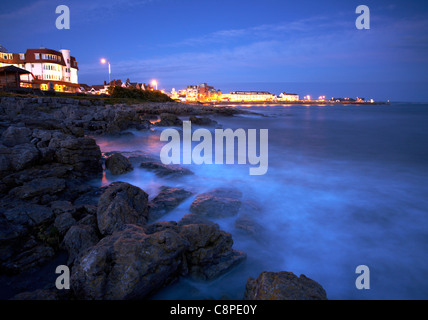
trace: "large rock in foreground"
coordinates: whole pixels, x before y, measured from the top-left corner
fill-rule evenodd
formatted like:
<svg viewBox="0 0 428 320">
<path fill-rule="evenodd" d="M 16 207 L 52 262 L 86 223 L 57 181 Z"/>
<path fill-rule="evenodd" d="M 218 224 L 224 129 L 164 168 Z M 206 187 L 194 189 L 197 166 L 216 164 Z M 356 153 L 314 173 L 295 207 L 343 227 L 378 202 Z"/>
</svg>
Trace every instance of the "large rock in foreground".
<svg viewBox="0 0 428 320">
<path fill-rule="evenodd" d="M 181 276 L 190 276 L 196 279 L 212 279 L 226 272 L 246 258 L 246 253 L 232 249 L 233 241 L 230 234 L 220 230 L 218 224 L 197 224 L 191 218 L 185 221 L 175 222 L 159 222 L 141 227 L 133 225 L 125 225 L 111 235 L 104 238 L 94 246 L 88 248 L 77 255 L 71 281 L 74 293 L 78 299 L 144 299 Z M 72 232 L 76 226 L 70 229 L 68 234 Z"/>
<path fill-rule="evenodd" d="M 110 185 L 107 189 L 101 196 L 98 203 L 97 216 L 98 228 L 103 235 L 111 235 L 115 230 L 120 230 L 123 225 L 132 224 L 143 226 L 147 223 L 148 217 L 148 195 L 144 191 L 137 187 L 123 182 L 117 182 Z"/>
<path fill-rule="evenodd" d="M 245 300 L 327 300 L 327 296 L 325 291 L 321 285 L 303 275 L 299 277 L 290 272 L 280 272 L 276 273 L 272 272 L 264 272 L 259 275 L 257 279 L 249 278 L 246 285 L 246 289 L 244 297 Z"/>
<path fill-rule="evenodd" d="M 123 230 L 103 239 L 87 253 L 73 270 L 71 281 L 74 292 L 79 299 L 120 299 L 142 299 L 169 283 L 181 274 L 183 258 L 183 253 L 187 244 L 177 233 L 167 229 L 163 231 L 148 235 L 138 226 L 128 225 Z"/>
<path fill-rule="evenodd" d="M 197 224 L 183 225 L 179 233 L 190 244 L 185 253 L 190 275 L 194 278 L 205 280 L 213 279 L 222 274 L 241 262 L 247 258 L 244 252 L 232 249 L 233 243 L 231 234 L 219 229 L 218 225 Z"/>
</svg>

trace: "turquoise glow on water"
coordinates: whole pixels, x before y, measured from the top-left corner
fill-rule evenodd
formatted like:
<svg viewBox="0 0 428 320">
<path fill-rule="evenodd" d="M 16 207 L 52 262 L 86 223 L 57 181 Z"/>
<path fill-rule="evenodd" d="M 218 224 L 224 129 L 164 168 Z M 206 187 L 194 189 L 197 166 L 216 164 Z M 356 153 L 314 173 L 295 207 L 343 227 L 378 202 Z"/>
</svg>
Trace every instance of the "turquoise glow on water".
<svg viewBox="0 0 428 320">
<path fill-rule="evenodd" d="M 247 277 L 257 277 L 261 271 L 290 271 L 298 275 L 304 274 L 324 286 L 329 299 L 426 299 L 428 295 L 428 257 L 426 248 L 428 243 L 428 148 L 428 105 L 394 104 L 389 106 L 278 106 L 245 108 L 264 116 L 215 117 L 224 128 L 269 129 L 269 172 L 263 176 L 249 176 L 247 165 L 188 165 L 195 175 L 175 180 L 160 179 L 150 172 L 137 168 L 132 172 L 119 177 L 105 176 L 105 184 L 119 179 L 138 186 L 154 197 L 163 185 L 182 187 L 194 192 L 195 196 L 189 199 L 162 219 L 176 221 L 189 212 L 189 208 L 196 195 L 217 187 L 234 187 L 243 191 L 243 201 L 253 201 L 261 210 L 252 213 L 254 220 L 264 227 L 265 232 L 255 238 L 244 234 L 234 228 L 234 218 L 216 220 L 224 230 L 232 233 L 236 248 L 248 253 L 247 261 L 220 278 L 210 282 L 200 282 L 184 279 L 158 293 L 154 299 L 168 299 L 243 298 Z M 103 151 L 133 151 L 144 150 L 158 157 L 162 145 L 159 141 L 160 128 L 150 133 L 136 132 L 135 136 L 112 140 L 98 139 Z M 371 289 L 360 291 L 355 288 L 355 270 L 358 265 L 368 265 L 371 271 Z"/>
</svg>

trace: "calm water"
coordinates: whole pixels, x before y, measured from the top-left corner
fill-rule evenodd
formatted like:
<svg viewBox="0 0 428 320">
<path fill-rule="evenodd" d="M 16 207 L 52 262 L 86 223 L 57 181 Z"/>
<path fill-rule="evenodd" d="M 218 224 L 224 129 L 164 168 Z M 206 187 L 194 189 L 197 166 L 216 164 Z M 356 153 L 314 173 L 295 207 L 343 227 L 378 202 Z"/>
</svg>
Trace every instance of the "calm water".
<svg viewBox="0 0 428 320">
<path fill-rule="evenodd" d="M 318 282 L 325 288 L 329 299 L 428 299 L 428 105 L 416 104 L 395 104 L 388 106 L 262 106 L 245 108 L 264 116 L 215 117 L 224 128 L 269 129 L 269 172 L 263 176 L 250 176 L 246 165 L 187 165 L 196 175 L 173 181 L 159 179 L 154 174 L 139 168 L 118 178 L 105 175 L 104 183 L 120 180 L 139 186 L 154 198 L 162 185 L 183 187 L 198 194 L 217 187 L 234 186 L 242 191 L 245 199 L 255 202 L 262 210 L 252 213 L 254 220 L 264 227 L 265 232 L 257 238 L 243 234 L 234 228 L 234 219 L 220 219 L 215 221 L 225 230 L 232 233 L 236 249 L 247 252 L 248 260 L 220 278 L 210 282 L 197 282 L 184 279 L 158 293 L 154 299 L 191 299 L 222 298 L 241 299 L 244 293 L 246 280 L 264 271 L 291 271 L 297 275 L 304 274 Z M 112 140 L 98 140 L 103 152 L 144 150 L 158 156 L 162 145 L 159 141 L 160 128 L 151 133 L 135 133 L 135 137 Z M 355 286 L 355 270 L 358 265 L 367 265 L 371 272 L 371 289 L 359 291 Z M 193 196 L 161 220 L 177 220 L 188 212 Z"/>
</svg>

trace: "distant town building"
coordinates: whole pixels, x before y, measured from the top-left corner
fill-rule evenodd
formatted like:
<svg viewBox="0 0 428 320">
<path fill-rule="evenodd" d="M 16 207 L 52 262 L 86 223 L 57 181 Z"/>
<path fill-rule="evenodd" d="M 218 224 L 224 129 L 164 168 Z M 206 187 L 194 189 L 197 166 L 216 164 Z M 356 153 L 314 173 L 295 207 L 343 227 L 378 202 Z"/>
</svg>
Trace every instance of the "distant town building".
<svg viewBox="0 0 428 320">
<path fill-rule="evenodd" d="M 152 91 L 154 90 L 151 86 L 144 83 L 132 82 L 121 82 L 123 81 L 119 79 L 115 80 L 115 79 L 109 82 L 108 84 L 105 80 L 103 85 L 94 85 L 90 86 L 84 85 L 80 85 L 79 91 L 82 92 L 90 94 L 98 95 L 103 94 L 108 94 L 108 88 L 112 86 L 114 87 L 119 86 L 117 87 L 128 88 L 134 88 L 140 90 L 148 90 Z"/>
<path fill-rule="evenodd" d="M 185 89 L 178 91 L 178 92 L 174 89 L 171 93 L 171 98 L 177 100 L 187 101 L 192 102 L 200 101 L 205 102 L 215 102 L 220 101 L 221 97 L 221 91 L 216 89 L 212 86 L 210 86 L 206 83 L 202 83 L 198 85 L 190 85 Z"/>
<path fill-rule="evenodd" d="M 222 101 L 235 102 L 267 102 L 276 100 L 277 96 L 268 92 L 260 91 L 237 91 L 227 94 L 223 94 L 221 99 Z"/>
<path fill-rule="evenodd" d="M 186 90 L 186 101 L 197 101 L 198 99 L 198 86 L 196 85 L 189 85 Z"/>
<path fill-rule="evenodd" d="M 282 92 L 278 98 L 279 101 L 299 101 L 299 95 L 297 94 Z"/>
<path fill-rule="evenodd" d="M 24 73 L 20 75 L 20 86 L 23 87 L 37 88 L 43 90 L 49 90 L 50 86 L 56 91 L 63 92 L 76 92 L 80 86 L 78 83 L 78 63 L 74 57 L 70 55 L 70 50 L 62 49 L 59 51 L 44 48 L 36 49 L 27 49 L 26 53 L 10 53 L 1 46 L 0 57 L 0 67 L 14 66 L 29 72 L 29 74 Z"/>
<path fill-rule="evenodd" d="M 92 85 L 86 93 L 94 94 L 98 95 L 103 94 L 107 94 L 107 91 L 109 86 L 107 85 Z"/>
<path fill-rule="evenodd" d="M 220 90 L 216 90 L 213 86 L 208 86 L 207 83 L 200 83 L 198 87 L 198 101 L 220 101 L 221 95 L 222 94 Z"/>
</svg>

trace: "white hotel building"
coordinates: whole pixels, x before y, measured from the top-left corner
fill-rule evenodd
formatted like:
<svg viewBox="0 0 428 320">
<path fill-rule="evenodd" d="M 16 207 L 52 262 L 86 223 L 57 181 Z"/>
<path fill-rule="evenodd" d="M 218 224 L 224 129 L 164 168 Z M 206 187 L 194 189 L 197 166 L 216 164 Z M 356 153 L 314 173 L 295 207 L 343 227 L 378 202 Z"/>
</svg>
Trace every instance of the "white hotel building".
<svg viewBox="0 0 428 320">
<path fill-rule="evenodd" d="M 30 72 L 30 74 L 20 75 L 21 79 L 20 87 L 26 87 L 37 88 L 43 90 L 48 90 L 51 86 L 55 91 L 64 92 L 75 92 L 79 88 L 78 79 L 78 64 L 75 58 L 70 55 L 70 50 L 62 49 L 59 51 L 49 49 L 41 48 L 39 49 L 27 49 L 26 53 L 16 53 L 0 52 L 0 68 L 12 65 Z"/>
<path fill-rule="evenodd" d="M 289 93 L 283 92 L 283 94 L 282 92 L 278 98 L 279 101 L 299 101 L 300 99 L 298 94 Z"/>
<path fill-rule="evenodd" d="M 235 102 L 262 102 L 273 101 L 277 98 L 276 97 L 275 95 L 268 92 L 250 91 L 238 91 L 227 94 L 222 94 L 222 101 Z"/>
</svg>

